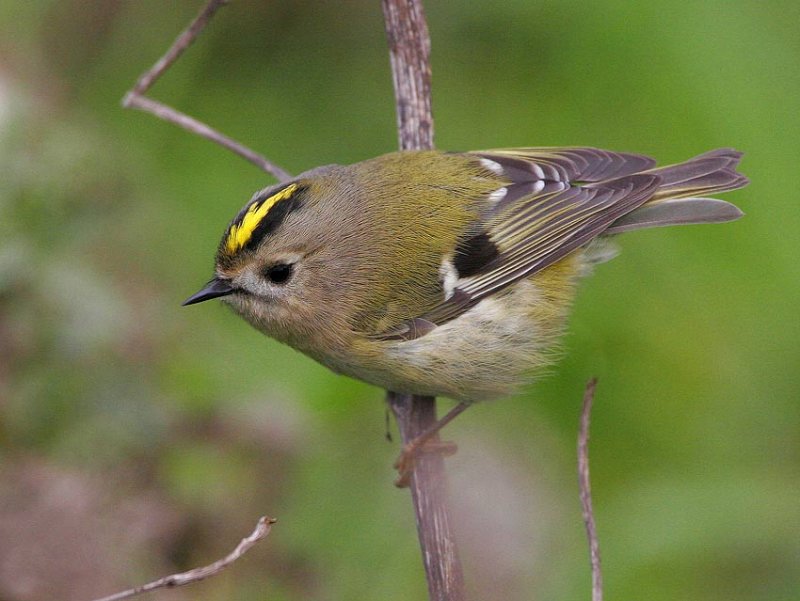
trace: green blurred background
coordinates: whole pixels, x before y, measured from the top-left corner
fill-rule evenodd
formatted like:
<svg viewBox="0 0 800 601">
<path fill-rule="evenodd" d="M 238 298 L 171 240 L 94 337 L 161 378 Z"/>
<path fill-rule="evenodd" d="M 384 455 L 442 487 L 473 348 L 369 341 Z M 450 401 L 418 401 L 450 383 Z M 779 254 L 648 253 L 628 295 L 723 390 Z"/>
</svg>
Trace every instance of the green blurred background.
<svg viewBox="0 0 800 601">
<path fill-rule="evenodd" d="M 239 158 L 150 116 L 120 109 L 119 99 L 195 14 L 200 2 L 78 0 L 15 2 L 0 0 L 0 600 L 89 599 L 221 557 L 266 513 L 280 519 L 269 539 L 225 574 L 189 589 L 158 593 L 154 598 L 173 600 L 409 600 L 427 596 L 408 494 L 391 486 L 397 443 L 386 443 L 382 391 L 338 376 L 255 332 L 216 303 L 183 309 L 179 303 L 208 279 L 218 238 L 232 214 L 270 179 Z M 475 406 L 447 430 L 461 449 L 448 463 L 453 507 L 471 599 L 587 599 L 591 584 L 578 500 L 574 450 L 581 391 L 588 377 L 599 376 L 592 436 L 593 485 L 608 597 L 618 600 L 786 601 L 800 599 L 800 300 L 798 168 L 800 157 L 800 4 L 796 1 L 703 0 L 566 2 L 427 2 L 432 42 L 437 146 L 452 150 L 521 145 L 588 145 L 642 152 L 672 163 L 722 145 L 742 148 L 749 188 L 725 195 L 748 213 L 736 224 L 656 230 L 624 236 L 621 256 L 584 282 L 572 316 L 565 360 L 518 398 Z M 151 94 L 243 141 L 294 173 L 325 163 L 358 161 L 396 148 L 394 105 L 379 1 L 238 1 L 231 3 Z"/>
</svg>

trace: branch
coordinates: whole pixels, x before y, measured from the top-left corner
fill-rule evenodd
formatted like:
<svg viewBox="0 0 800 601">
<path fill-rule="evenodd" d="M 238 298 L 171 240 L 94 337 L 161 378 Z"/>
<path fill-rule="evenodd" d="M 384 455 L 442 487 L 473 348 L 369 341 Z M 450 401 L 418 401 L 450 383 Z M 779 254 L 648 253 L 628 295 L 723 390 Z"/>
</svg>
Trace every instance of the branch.
<svg viewBox="0 0 800 601">
<path fill-rule="evenodd" d="M 443 456 L 439 453 L 419 453 L 414 459 L 414 468 L 409 485 L 415 510 L 417 530 L 428 584 L 429 596 L 432 601 L 461 601 L 465 598 L 464 591 L 463 573 L 450 523 L 449 511 L 446 502 L 447 495 Z M 401 394 L 387 391 L 387 399 L 397 421 L 402 441 L 405 445 L 430 428 L 436 421 L 436 411 L 435 398 Z M 438 442 L 438 434 L 431 439 Z"/>
<path fill-rule="evenodd" d="M 399 145 L 401 150 L 433 149 L 433 121 L 431 107 L 430 39 L 421 0 L 382 0 L 396 102 Z M 436 453 L 420 453 L 415 460 L 410 486 L 415 511 L 418 535 L 428 584 L 429 596 L 432 601 L 462 601 L 464 597 L 463 573 L 450 524 L 449 512 L 446 503 L 446 483 L 443 457 Z M 405 445 L 431 428 L 436 422 L 436 409 L 435 398 L 403 394 L 387 391 L 387 400 L 397 420 L 402 440 Z M 438 435 L 431 438 L 433 443 L 438 442 Z"/>
<path fill-rule="evenodd" d="M 140 77 L 134 86 L 123 98 L 122 105 L 126 108 L 133 108 L 148 112 L 159 118 L 174 124 L 220 145 L 240 156 L 281 181 L 289 180 L 291 176 L 284 170 L 261 155 L 208 126 L 160 102 L 150 99 L 144 95 L 158 79 L 182 54 L 193 42 L 206 26 L 216 12 L 228 0 L 209 0 L 199 14 L 179 36 L 165 54 L 147 71 Z"/>
<path fill-rule="evenodd" d="M 602 601 L 603 595 L 602 575 L 599 544 L 593 512 L 590 481 L 588 444 L 589 440 L 590 418 L 597 380 L 593 378 L 586 383 L 581 414 L 578 441 L 578 467 L 580 490 L 580 496 L 583 518 L 589 544 L 592 574 L 592 601 Z"/>
<path fill-rule="evenodd" d="M 401 150 L 433 149 L 433 122 L 431 104 L 430 40 L 421 0 L 382 0 L 386 32 L 395 91 L 399 145 Z"/>
<path fill-rule="evenodd" d="M 276 521 L 275 519 L 261 516 L 254 531 L 247 537 L 241 540 L 235 549 L 225 557 L 209 565 L 164 577 L 152 582 L 96 600 L 97 601 L 119 601 L 161 588 L 174 588 L 202 580 L 217 574 L 241 557 L 257 543 L 269 534 L 272 526 Z"/>
</svg>

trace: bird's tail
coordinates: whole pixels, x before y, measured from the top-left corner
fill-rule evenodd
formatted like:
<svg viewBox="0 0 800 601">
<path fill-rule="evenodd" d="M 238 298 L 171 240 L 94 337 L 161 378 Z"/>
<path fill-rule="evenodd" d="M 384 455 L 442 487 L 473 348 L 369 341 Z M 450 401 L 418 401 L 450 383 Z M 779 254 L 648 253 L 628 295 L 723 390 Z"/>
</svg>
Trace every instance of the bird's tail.
<svg viewBox="0 0 800 601">
<path fill-rule="evenodd" d="M 750 181 L 736 170 L 742 154 L 734 149 L 717 149 L 698 156 L 679 164 L 656 168 L 645 172 L 657 175 L 662 179 L 657 191 L 646 203 L 613 223 L 604 233 L 613 234 L 647 228 L 682 224 L 715 223 L 736 220 L 744 214 L 734 204 L 705 196 L 744 187 Z"/>
</svg>

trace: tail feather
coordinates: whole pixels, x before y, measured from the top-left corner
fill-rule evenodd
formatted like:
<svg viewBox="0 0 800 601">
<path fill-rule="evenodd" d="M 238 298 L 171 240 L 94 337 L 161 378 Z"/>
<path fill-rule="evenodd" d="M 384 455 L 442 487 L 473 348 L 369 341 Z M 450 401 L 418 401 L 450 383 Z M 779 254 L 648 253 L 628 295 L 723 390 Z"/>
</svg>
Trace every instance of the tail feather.
<svg viewBox="0 0 800 601">
<path fill-rule="evenodd" d="M 747 184 L 748 179 L 735 171 L 743 153 L 730 149 L 717 149 L 693 158 L 679 164 L 654 169 L 650 171 L 660 176 L 662 180 L 659 190 L 654 196 L 651 202 L 672 198 L 695 196 L 720 192 L 739 188 Z"/>
<path fill-rule="evenodd" d="M 672 199 L 653 204 L 647 204 L 615 221 L 604 233 L 611 234 L 616 234 L 639 229 L 677 225 L 726 222 L 735 220 L 743 216 L 743 212 L 733 204 L 717 199 L 711 198 L 693 197 L 689 198 Z"/>
<path fill-rule="evenodd" d="M 714 223 L 736 220 L 743 215 L 742 211 L 730 203 L 705 196 L 744 187 L 750 181 L 735 170 L 743 153 L 727 148 L 723 148 L 704 153 L 683 163 L 652 169 L 646 172 L 658 175 L 661 180 L 658 190 L 646 203 L 613 223 L 605 232 L 611 234 L 640 229 L 681 224 Z"/>
</svg>

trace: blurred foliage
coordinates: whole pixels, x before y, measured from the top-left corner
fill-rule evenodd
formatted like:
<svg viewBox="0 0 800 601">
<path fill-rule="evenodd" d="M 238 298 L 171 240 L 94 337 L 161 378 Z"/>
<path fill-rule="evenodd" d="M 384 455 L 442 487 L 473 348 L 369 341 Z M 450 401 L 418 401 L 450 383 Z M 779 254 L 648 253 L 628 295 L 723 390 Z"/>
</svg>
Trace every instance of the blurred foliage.
<svg viewBox="0 0 800 601">
<path fill-rule="evenodd" d="M 163 592 L 162 599 L 404 599 L 423 599 L 425 591 L 408 494 L 391 487 L 394 445 L 385 443 L 382 391 L 335 375 L 255 332 L 216 304 L 181 310 L 179 303 L 209 277 L 213 252 L 226 222 L 268 178 L 229 153 L 142 113 L 122 111 L 119 99 L 198 10 L 200 2 L 0 1 L 0 541 L 0 598 L 12 601 L 47 598 L 84 599 L 216 559 L 230 549 L 263 512 L 280 518 L 270 538 L 226 574 L 186 591 Z M 736 224 L 649 231 L 623 237 L 623 254 L 583 283 L 560 366 L 518 398 L 476 406 L 447 430 L 461 450 L 449 463 L 453 502 L 472 599 L 580 599 L 589 595 L 589 566 L 577 499 L 574 447 L 581 391 L 589 375 L 600 377 L 592 435 L 593 483 L 609 598 L 623 600 L 789 601 L 800 591 L 800 348 L 797 175 L 800 146 L 799 3 L 786 0 L 711 0 L 479 3 L 427 2 L 432 36 L 437 144 L 443 148 L 583 144 L 648 153 L 670 163 L 721 145 L 743 149 L 750 187 L 727 195 L 748 213 Z M 293 172 L 331 162 L 351 163 L 395 148 L 395 117 L 379 2 L 236 1 L 226 8 L 152 94 L 250 145 Z"/>
</svg>

